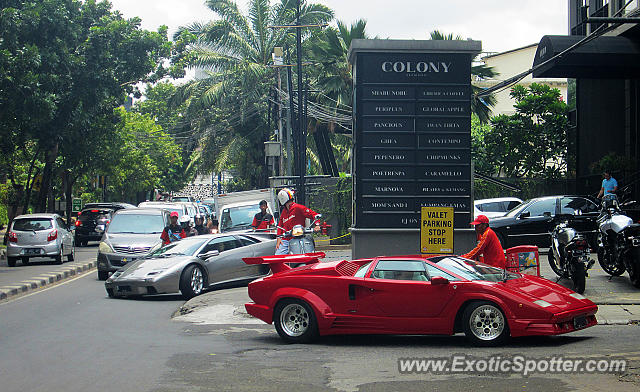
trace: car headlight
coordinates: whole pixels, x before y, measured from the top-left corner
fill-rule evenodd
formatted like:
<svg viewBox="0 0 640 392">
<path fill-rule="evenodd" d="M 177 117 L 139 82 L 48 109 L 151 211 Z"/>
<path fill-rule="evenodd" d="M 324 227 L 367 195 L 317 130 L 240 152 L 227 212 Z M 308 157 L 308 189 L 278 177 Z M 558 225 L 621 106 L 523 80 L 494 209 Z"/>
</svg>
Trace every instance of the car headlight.
<svg viewBox="0 0 640 392">
<path fill-rule="evenodd" d="M 101 241 L 99 245 L 99 252 L 102 253 L 112 253 L 114 252 L 112 247 L 106 242 L 105 241 Z"/>
<path fill-rule="evenodd" d="M 581 300 L 586 299 L 586 297 L 578 293 L 571 293 L 573 294 L 568 294 L 572 297 L 576 299 Z"/>
<path fill-rule="evenodd" d="M 537 300 L 533 302 L 533 303 L 544 308 L 551 306 L 552 306 L 552 304 L 544 300 Z"/>
</svg>

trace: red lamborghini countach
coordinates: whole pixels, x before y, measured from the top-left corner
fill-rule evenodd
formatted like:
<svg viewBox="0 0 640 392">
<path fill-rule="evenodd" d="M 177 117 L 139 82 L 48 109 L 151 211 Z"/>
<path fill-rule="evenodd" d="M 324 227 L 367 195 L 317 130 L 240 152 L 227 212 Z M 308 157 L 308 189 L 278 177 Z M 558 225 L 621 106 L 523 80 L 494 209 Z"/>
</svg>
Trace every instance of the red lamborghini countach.
<svg viewBox="0 0 640 392">
<path fill-rule="evenodd" d="M 479 345 L 496 345 L 504 342 L 510 337 L 563 334 L 596 325 L 597 306 L 584 296 L 543 278 L 513 273 L 455 256 L 404 256 L 330 262 L 318 262 L 326 254 L 320 252 L 311 254 L 244 258 L 246 264 L 270 264 L 272 274 L 249 283 L 248 292 L 253 302 L 245 305 L 247 312 L 269 324 L 273 322 L 279 335 L 287 342 L 309 342 L 320 335 L 345 334 L 436 334 L 451 335 L 462 331 L 472 343 Z M 284 263 L 305 263 L 294 269 Z"/>
</svg>

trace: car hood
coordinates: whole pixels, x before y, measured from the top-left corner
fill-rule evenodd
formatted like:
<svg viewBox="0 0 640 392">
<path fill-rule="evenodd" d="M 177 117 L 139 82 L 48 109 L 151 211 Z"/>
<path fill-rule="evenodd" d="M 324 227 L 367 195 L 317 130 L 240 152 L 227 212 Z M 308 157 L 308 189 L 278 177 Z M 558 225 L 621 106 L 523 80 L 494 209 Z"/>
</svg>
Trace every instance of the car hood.
<svg viewBox="0 0 640 392">
<path fill-rule="evenodd" d="M 177 255 L 176 256 L 156 258 L 142 258 L 135 261 L 128 265 L 124 270 L 116 279 L 141 279 L 149 277 L 153 277 L 173 270 L 185 265 L 194 260 L 195 256 Z"/>
<path fill-rule="evenodd" d="M 581 299 L 571 296 L 577 293 L 560 285 L 546 279 L 529 275 L 524 275 L 520 278 L 516 279 L 511 279 L 504 283 L 499 283 L 502 287 L 502 289 L 510 292 L 514 295 L 525 299 L 531 302 L 538 300 L 543 300 L 551 304 L 554 310 L 562 312 L 596 305 L 592 301 L 586 298 Z"/>
<path fill-rule="evenodd" d="M 104 239 L 109 241 L 112 246 L 139 246 L 150 247 L 160 242 L 161 242 L 160 235 L 155 233 L 149 234 L 118 233 L 110 233 L 106 232 Z"/>
</svg>

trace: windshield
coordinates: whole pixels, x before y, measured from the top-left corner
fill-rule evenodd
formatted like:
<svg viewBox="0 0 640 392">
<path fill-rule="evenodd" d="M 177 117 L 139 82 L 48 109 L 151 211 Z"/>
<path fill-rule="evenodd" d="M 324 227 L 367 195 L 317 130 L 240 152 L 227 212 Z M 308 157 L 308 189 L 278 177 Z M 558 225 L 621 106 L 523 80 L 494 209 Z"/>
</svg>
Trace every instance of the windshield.
<svg viewBox="0 0 640 392">
<path fill-rule="evenodd" d="M 148 254 L 147 258 L 156 257 L 164 255 L 175 254 L 189 255 L 192 256 L 203 244 L 209 240 L 209 238 L 195 238 L 193 239 L 189 239 L 178 241 L 172 243 L 152 251 Z"/>
<path fill-rule="evenodd" d="M 259 204 L 251 205 L 227 208 L 224 208 L 222 212 L 220 227 L 222 232 L 232 230 L 250 229 L 253 221 L 254 215 L 260 211 Z"/>
<path fill-rule="evenodd" d="M 508 211 L 505 215 L 506 216 L 513 216 L 518 214 L 519 213 L 526 207 L 530 204 L 531 200 L 529 199 L 516 206 L 512 209 Z"/>
<path fill-rule="evenodd" d="M 474 261 L 458 257 L 445 257 L 437 259 L 439 258 L 430 259 L 430 261 L 437 263 L 437 265 L 447 270 L 468 280 L 481 280 L 493 282 L 499 282 L 504 280 L 505 276 L 505 270 L 487 265 L 477 263 Z M 510 272 L 506 272 L 506 279 L 514 279 L 519 277 L 519 275 Z"/>
<path fill-rule="evenodd" d="M 13 225 L 13 230 L 22 231 L 38 231 L 50 229 L 52 228 L 52 220 L 48 218 L 28 218 L 26 219 L 18 219 L 14 220 Z"/>
<path fill-rule="evenodd" d="M 107 231 L 111 234 L 124 233 L 147 234 L 160 234 L 163 230 L 165 225 L 162 215 L 148 214 L 116 214 L 109 225 Z"/>
</svg>

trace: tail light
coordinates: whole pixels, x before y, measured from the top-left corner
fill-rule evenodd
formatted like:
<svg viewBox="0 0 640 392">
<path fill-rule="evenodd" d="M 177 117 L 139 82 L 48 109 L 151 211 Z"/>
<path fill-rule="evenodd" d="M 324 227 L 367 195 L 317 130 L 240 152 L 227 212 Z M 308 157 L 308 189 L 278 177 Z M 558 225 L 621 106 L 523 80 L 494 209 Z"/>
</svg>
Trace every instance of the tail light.
<svg viewBox="0 0 640 392">
<path fill-rule="evenodd" d="M 57 234 L 58 234 L 56 229 L 54 229 L 54 230 L 50 232 L 47 238 L 48 243 L 49 242 L 54 240 L 57 239 Z"/>
<path fill-rule="evenodd" d="M 78 219 L 75 223 L 76 228 L 77 227 L 82 225 L 82 222 L 79 220 Z"/>
<path fill-rule="evenodd" d="M 585 240 L 578 240 L 577 242 L 576 240 L 576 245 L 578 248 L 579 249 L 583 249 L 587 247 L 588 245 L 587 241 Z"/>
<path fill-rule="evenodd" d="M 9 232 L 8 237 L 9 242 L 12 242 L 17 243 L 17 234 L 13 232 Z"/>
</svg>

